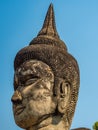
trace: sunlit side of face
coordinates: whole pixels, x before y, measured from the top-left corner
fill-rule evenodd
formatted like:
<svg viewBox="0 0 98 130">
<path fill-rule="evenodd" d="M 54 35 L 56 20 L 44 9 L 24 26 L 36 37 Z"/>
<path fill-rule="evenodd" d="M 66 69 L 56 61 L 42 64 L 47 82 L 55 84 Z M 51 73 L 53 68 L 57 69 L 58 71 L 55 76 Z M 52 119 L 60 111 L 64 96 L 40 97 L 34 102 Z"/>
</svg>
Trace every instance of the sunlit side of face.
<svg viewBox="0 0 98 130">
<path fill-rule="evenodd" d="M 54 79 L 54 75 L 52 71 L 48 65 L 40 61 L 35 60 L 31 60 L 24 63 L 16 70 L 14 78 L 14 87 L 15 91 L 13 96 L 12 97 L 13 107 L 13 111 L 16 124 L 23 128 L 27 128 L 37 123 L 43 118 L 45 118 L 50 114 L 54 113 L 56 106 L 56 105 L 53 98 L 53 91 Z"/>
</svg>

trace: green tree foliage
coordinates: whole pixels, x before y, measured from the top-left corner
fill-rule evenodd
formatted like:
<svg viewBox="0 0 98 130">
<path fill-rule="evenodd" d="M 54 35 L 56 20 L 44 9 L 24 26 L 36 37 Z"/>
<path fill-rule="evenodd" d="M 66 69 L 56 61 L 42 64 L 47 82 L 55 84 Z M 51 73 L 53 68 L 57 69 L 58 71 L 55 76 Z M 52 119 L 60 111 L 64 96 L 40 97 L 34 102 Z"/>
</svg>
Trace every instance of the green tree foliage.
<svg viewBox="0 0 98 130">
<path fill-rule="evenodd" d="M 93 130 L 98 130 L 98 121 L 96 122 L 95 122 L 93 126 Z"/>
</svg>

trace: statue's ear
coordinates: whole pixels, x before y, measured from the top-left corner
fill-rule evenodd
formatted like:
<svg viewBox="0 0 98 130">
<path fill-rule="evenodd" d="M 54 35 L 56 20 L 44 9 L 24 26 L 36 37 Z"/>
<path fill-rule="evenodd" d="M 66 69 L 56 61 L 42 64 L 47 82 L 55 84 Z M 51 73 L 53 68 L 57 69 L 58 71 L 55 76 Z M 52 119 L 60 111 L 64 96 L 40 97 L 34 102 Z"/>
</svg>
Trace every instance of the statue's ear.
<svg viewBox="0 0 98 130">
<path fill-rule="evenodd" d="M 65 113 L 65 111 L 66 111 L 69 100 L 70 96 L 70 93 L 71 89 L 70 91 L 71 87 L 70 83 L 66 81 L 62 81 L 59 86 L 59 92 L 58 105 L 58 111 L 61 113 Z"/>
</svg>

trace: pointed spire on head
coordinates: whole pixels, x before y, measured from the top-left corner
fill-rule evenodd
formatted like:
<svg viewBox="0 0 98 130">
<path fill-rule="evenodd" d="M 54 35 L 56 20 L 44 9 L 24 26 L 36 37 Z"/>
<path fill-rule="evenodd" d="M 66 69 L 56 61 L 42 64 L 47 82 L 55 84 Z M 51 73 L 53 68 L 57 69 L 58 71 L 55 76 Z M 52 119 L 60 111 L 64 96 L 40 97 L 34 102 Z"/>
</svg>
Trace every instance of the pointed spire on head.
<svg viewBox="0 0 98 130">
<path fill-rule="evenodd" d="M 55 38 L 59 38 L 59 36 L 56 29 L 55 18 L 54 13 L 53 4 L 51 3 L 48 9 L 44 22 L 43 26 L 41 30 L 38 35 L 38 36 L 45 35 L 50 36 Z"/>
<path fill-rule="evenodd" d="M 36 37 L 31 41 L 29 45 L 42 44 L 51 45 L 64 49 L 62 50 L 67 50 L 67 48 L 64 42 L 60 39 L 56 29 L 55 18 L 53 6 L 53 4 L 51 3 L 48 9 L 44 22 L 42 29 L 40 30 L 37 36 L 38 37 Z"/>
</svg>

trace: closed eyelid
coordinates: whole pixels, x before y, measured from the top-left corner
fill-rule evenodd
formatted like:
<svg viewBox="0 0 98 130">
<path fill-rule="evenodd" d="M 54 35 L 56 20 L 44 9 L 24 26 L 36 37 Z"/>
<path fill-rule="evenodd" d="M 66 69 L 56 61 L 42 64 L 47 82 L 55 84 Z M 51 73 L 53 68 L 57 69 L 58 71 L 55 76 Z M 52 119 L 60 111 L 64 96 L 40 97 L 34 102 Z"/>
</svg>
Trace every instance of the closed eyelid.
<svg viewBox="0 0 98 130">
<path fill-rule="evenodd" d="M 29 85 L 34 83 L 37 82 L 38 78 L 30 78 L 32 79 L 28 79 L 25 83 L 25 85 Z"/>
<path fill-rule="evenodd" d="M 39 77 L 35 75 L 30 75 L 32 74 L 28 75 L 23 76 L 25 75 L 19 75 L 15 74 L 14 77 L 14 89 L 17 89 L 19 85 L 25 85 L 26 82 L 30 80 L 32 80 L 32 83 L 34 79 L 35 80 L 39 79 Z"/>
<path fill-rule="evenodd" d="M 19 80 L 22 81 L 26 82 L 24 81 L 31 79 L 36 79 L 34 78 L 38 79 L 39 77 L 35 75 L 29 74 L 31 75 L 27 75 L 23 76 L 25 75 L 19 76 Z"/>
</svg>

